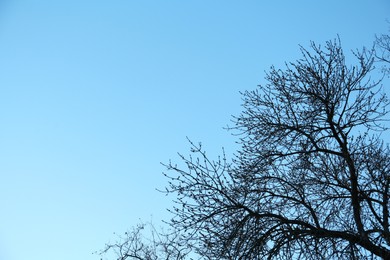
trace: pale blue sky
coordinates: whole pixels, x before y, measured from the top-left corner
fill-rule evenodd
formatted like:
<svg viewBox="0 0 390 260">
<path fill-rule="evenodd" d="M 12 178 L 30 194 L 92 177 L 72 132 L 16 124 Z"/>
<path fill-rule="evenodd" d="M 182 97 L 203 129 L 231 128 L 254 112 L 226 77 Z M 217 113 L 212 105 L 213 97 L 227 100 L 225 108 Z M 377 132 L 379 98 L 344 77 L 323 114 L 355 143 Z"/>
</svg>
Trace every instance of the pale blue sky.
<svg viewBox="0 0 390 260">
<path fill-rule="evenodd" d="M 385 20 L 390 18 L 390 2 L 386 0 L 330 1 L 152 1 L 114 0 L 110 1 L 74 0 L 1 0 L 0 5 L 0 239 L 0 260 L 64 260 L 75 259 L 86 260 L 99 259 L 91 252 L 101 249 L 107 241 L 114 238 L 112 232 L 123 232 L 141 219 L 158 221 L 169 216 L 164 209 L 171 206 L 170 199 L 154 190 L 165 185 L 160 162 L 177 159 L 176 152 L 187 153 L 189 147 L 186 136 L 195 141 L 202 141 L 212 156 L 224 146 L 228 154 L 234 153 L 236 139 L 222 128 L 230 123 L 231 115 L 240 113 L 241 98 L 238 92 L 255 88 L 257 84 L 264 83 L 264 73 L 271 65 L 282 66 L 285 61 L 292 61 L 300 57 L 298 45 L 308 46 L 310 40 L 322 43 L 339 35 L 346 50 L 372 45 L 375 33 L 385 33 L 389 25 Z"/>
</svg>

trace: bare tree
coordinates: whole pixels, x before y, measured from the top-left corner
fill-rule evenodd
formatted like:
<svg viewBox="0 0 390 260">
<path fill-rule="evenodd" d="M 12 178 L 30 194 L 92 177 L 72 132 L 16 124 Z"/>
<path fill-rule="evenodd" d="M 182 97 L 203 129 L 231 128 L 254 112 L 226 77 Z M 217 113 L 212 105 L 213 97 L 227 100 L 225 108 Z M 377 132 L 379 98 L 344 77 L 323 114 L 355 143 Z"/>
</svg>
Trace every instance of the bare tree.
<svg viewBox="0 0 390 260">
<path fill-rule="evenodd" d="M 106 257 L 108 253 L 113 253 L 117 260 L 156 260 L 160 259 L 173 260 L 182 260 L 187 259 L 190 249 L 180 246 L 178 239 L 180 235 L 178 232 L 165 232 L 162 230 L 158 231 L 152 223 L 149 223 L 141 223 L 124 233 L 124 235 L 118 236 L 117 242 L 106 244 L 105 248 L 99 252 L 95 252 L 103 257 Z"/>
<path fill-rule="evenodd" d="M 232 121 L 236 124 L 232 128 L 240 138 L 241 148 L 232 160 L 227 160 L 225 154 L 215 160 L 211 160 L 201 145 L 190 142 L 192 155 L 186 157 L 180 154 L 183 164 L 177 165 L 171 162 L 165 165 L 168 171 L 165 176 L 170 180 L 165 192 L 176 196 L 175 206 L 171 211 L 174 217 L 168 222 L 173 230 L 169 232 L 158 232 L 152 224 L 140 224 L 113 243 L 108 243 L 100 255 L 104 256 L 109 252 L 113 251 L 118 260 L 133 259 L 153 260 L 164 259 L 216 259 L 390 259 L 389 199 L 390 195 L 390 147 L 381 140 L 381 133 L 388 129 L 382 124 L 386 120 L 388 101 L 378 81 L 372 81 L 370 77 L 374 61 L 389 62 L 389 37 L 382 35 L 376 39 L 376 52 L 364 50 L 354 53 L 358 63 L 353 66 L 347 66 L 339 39 L 328 43 L 323 47 L 311 43 L 311 51 L 301 48 L 303 58 L 287 65 L 283 71 L 272 67 L 266 78 L 268 84 L 259 86 L 256 90 L 243 92 L 244 111 Z M 388 67 L 382 71 L 388 73 Z"/>
<path fill-rule="evenodd" d="M 214 161 L 208 158 L 201 145 L 191 143 L 194 156 L 180 156 L 185 164 L 181 166 L 171 163 L 167 164 L 169 184 L 165 192 L 177 195 L 176 206 L 171 210 L 174 215 L 170 225 L 184 234 L 180 241 L 195 249 L 198 254 L 207 259 L 374 259 L 379 258 L 390 259 L 390 238 L 389 223 L 390 149 L 382 142 L 381 133 L 386 129 L 383 124 L 387 114 L 386 108 L 389 102 L 382 90 L 379 82 L 370 81 L 370 73 L 373 68 L 374 53 L 366 50 L 354 53 L 357 61 L 355 66 L 347 66 L 339 39 L 328 42 L 322 47 L 312 43 L 310 51 L 301 47 L 302 59 L 286 65 L 284 71 L 272 67 L 266 78 L 267 84 L 243 93 L 244 111 L 234 119 L 235 124 L 233 128 L 239 135 L 241 148 L 231 162 L 224 156 Z"/>
<path fill-rule="evenodd" d="M 376 56 L 377 60 L 383 64 L 382 68 L 383 72 L 389 75 L 390 75 L 390 66 L 389 68 L 390 60 L 390 35 L 386 34 L 381 34 L 380 36 L 376 36 L 376 40 L 375 43 L 377 48 L 376 49 Z"/>
</svg>

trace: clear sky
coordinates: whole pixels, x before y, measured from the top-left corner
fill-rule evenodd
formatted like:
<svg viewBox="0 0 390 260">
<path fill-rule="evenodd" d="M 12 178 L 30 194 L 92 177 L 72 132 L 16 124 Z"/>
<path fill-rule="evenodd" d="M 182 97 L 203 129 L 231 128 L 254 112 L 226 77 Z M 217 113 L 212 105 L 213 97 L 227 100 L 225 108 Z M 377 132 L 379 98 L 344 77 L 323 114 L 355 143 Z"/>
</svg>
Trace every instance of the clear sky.
<svg viewBox="0 0 390 260">
<path fill-rule="evenodd" d="M 372 44 L 375 33 L 385 33 L 390 25 L 385 21 L 390 18 L 390 4 L 389 0 L 273 1 L 217 1 L 79 0 L 0 0 L 0 260 L 87 260 L 100 259 L 91 252 L 101 249 L 107 241 L 114 238 L 113 232 L 121 233 L 137 223 L 139 219 L 158 221 L 169 216 L 165 209 L 171 205 L 171 200 L 154 189 L 165 185 L 160 162 L 177 159 L 176 152 L 188 153 L 187 136 L 194 141 L 201 141 L 212 156 L 224 146 L 228 154 L 234 153 L 236 138 L 222 128 L 230 123 L 231 116 L 240 112 L 241 98 L 238 91 L 248 90 L 263 82 L 264 73 L 271 65 L 282 66 L 285 61 L 292 61 L 300 57 L 298 45 L 308 46 L 311 40 L 321 43 L 334 38 L 339 34 L 346 51 Z"/>
</svg>

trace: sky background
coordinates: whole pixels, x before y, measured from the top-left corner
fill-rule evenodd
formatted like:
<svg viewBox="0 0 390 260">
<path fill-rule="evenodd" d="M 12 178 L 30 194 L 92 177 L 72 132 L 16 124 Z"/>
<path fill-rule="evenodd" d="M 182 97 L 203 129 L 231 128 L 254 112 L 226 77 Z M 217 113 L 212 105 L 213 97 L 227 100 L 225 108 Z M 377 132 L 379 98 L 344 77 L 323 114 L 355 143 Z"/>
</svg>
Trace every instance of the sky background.
<svg viewBox="0 0 390 260">
<path fill-rule="evenodd" d="M 80 0 L 0 0 L 0 256 L 0 260 L 87 260 L 100 259 L 91 253 L 103 248 L 105 243 L 115 238 L 113 232 L 122 233 L 141 220 L 157 222 L 170 217 L 165 209 L 172 205 L 171 200 L 155 190 L 165 186 L 166 180 L 161 176 L 164 168 L 159 162 L 178 161 L 177 151 L 188 155 L 189 147 L 186 136 L 196 142 L 201 141 L 211 156 L 217 155 L 223 146 L 230 156 L 237 149 L 236 138 L 222 128 L 230 124 L 231 116 L 241 112 L 240 91 L 250 90 L 264 82 L 264 73 L 272 65 L 282 68 L 285 61 L 293 61 L 300 57 L 299 44 L 307 47 L 312 40 L 320 44 L 340 36 L 345 52 L 364 46 L 371 47 L 375 34 L 386 33 L 389 27 L 390 2 L 386 0 L 324 1 L 216 1 Z"/>
</svg>

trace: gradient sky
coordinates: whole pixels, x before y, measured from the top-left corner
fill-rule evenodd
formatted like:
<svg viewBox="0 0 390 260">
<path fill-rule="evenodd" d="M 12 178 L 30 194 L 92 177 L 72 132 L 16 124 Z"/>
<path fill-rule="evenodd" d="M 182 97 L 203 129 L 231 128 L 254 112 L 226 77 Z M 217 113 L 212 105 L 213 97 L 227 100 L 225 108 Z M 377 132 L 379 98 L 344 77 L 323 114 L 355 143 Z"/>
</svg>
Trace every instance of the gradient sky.
<svg viewBox="0 0 390 260">
<path fill-rule="evenodd" d="M 103 248 L 105 243 L 115 238 L 113 232 L 122 233 L 142 219 L 147 221 L 151 219 L 156 223 L 169 216 L 165 209 L 171 206 L 171 199 L 156 191 L 166 183 L 161 173 L 164 169 L 159 162 L 177 161 L 177 152 L 188 154 L 187 136 L 196 142 L 201 141 L 212 157 L 224 146 L 228 154 L 234 153 L 236 138 L 223 129 L 241 110 L 241 99 L 239 91 L 249 90 L 264 82 L 264 72 L 272 65 L 282 68 L 284 61 L 293 61 L 300 57 L 298 45 L 308 46 L 311 39 L 319 44 L 339 36 L 346 51 L 372 45 L 375 34 L 387 32 L 389 25 L 385 20 L 390 18 L 390 4 L 389 0 L 273 1 L 182 1 L 114 0 L 110 1 L 90 0 L 0 0 L 0 9 L 0 260 L 99 260 L 92 252 Z"/>
</svg>

